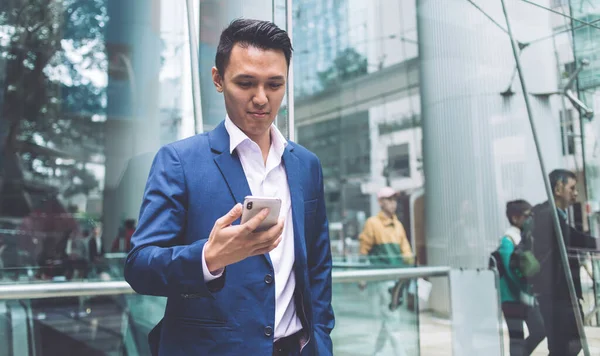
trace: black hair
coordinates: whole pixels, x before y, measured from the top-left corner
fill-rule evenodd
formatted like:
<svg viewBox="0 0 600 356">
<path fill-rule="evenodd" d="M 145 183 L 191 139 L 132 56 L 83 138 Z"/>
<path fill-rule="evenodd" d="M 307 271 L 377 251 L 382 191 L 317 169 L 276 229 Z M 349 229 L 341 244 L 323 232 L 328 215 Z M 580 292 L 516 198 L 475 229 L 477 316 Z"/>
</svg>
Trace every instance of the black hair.
<svg viewBox="0 0 600 356">
<path fill-rule="evenodd" d="M 506 215 L 508 220 L 511 225 L 513 225 L 512 218 L 515 217 L 519 217 L 525 214 L 526 211 L 532 208 L 531 204 L 525 200 L 519 199 L 520 200 L 515 200 L 507 202 L 506 207 Z"/>
<path fill-rule="evenodd" d="M 217 49 L 215 60 L 215 65 L 221 77 L 223 77 L 226 67 L 229 61 L 232 49 L 236 43 L 245 46 L 253 46 L 265 50 L 269 49 L 282 50 L 286 58 L 288 69 L 290 64 L 293 49 L 287 32 L 281 29 L 272 22 L 250 19 L 236 19 L 221 33 L 220 40 Z"/>
<path fill-rule="evenodd" d="M 552 191 L 554 193 L 557 186 L 558 182 L 563 182 L 561 183 L 566 184 L 569 178 L 574 179 L 572 180 L 577 180 L 577 176 L 572 172 L 568 170 L 562 169 L 555 169 L 557 170 L 553 170 L 549 175 L 549 178 Z"/>
</svg>

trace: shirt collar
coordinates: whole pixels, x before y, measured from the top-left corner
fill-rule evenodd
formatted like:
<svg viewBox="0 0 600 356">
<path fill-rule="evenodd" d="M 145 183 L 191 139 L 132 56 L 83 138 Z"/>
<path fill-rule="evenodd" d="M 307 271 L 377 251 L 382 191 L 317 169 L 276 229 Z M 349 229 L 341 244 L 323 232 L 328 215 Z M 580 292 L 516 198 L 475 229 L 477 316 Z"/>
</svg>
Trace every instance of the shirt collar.
<svg viewBox="0 0 600 356">
<path fill-rule="evenodd" d="M 561 215 L 563 219 L 567 220 L 568 216 L 567 211 L 560 208 L 557 208 L 558 211 Z"/>
<path fill-rule="evenodd" d="M 225 121 L 225 127 L 229 135 L 230 139 L 230 155 L 241 143 L 248 141 L 254 142 L 238 127 L 232 121 L 227 114 Z M 286 139 L 274 124 L 272 124 L 270 129 L 271 139 L 272 148 L 279 157 L 283 155 L 285 148 L 288 144 Z"/>
<path fill-rule="evenodd" d="M 396 215 L 393 215 L 391 218 L 386 215 L 383 211 L 380 211 L 378 214 L 379 219 L 381 220 L 384 225 L 393 225 L 397 219 Z"/>
</svg>

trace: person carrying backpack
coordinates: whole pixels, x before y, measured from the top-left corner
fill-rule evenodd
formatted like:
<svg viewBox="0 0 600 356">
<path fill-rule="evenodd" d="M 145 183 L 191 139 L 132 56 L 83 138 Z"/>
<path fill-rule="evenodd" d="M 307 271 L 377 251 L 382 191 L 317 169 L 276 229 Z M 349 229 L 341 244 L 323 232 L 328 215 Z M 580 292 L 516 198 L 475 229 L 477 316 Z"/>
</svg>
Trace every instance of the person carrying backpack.
<svg viewBox="0 0 600 356">
<path fill-rule="evenodd" d="M 523 261 L 521 256 L 525 247 L 521 242 L 523 236 L 529 236 L 532 225 L 531 211 L 532 207 L 526 200 L 517 200 L 506 203 L 506 215 L 511 226 L 507 230 L 502 237 L 498 249 L 492 253 L 493 263 L 498 271 L 500 279 L 500 293 L 503 313 L 509 331 L 510 343 L 510 356 L 530 355 L 545 337 L 544 325 L 538 305 L 530 290 L 531 286 L 527 282 L 523 272 L 519 268 L 519 261 Z M 524 336 L 523 322 L 527 323 L 529 335 L 526 339 Z"/>
</svg>

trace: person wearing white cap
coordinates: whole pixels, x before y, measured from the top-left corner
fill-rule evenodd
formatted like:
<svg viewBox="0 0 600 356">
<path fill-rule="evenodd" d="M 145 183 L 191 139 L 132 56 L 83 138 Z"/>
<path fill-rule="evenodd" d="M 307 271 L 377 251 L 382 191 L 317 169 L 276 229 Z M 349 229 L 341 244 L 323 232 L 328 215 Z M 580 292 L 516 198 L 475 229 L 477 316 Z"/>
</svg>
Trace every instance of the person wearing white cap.
<svg viewBox="0 0 600 356">
<path fill-rule="evenodd" d="M 412 265 L 415 260 L 404 228 L 396 215 L 398 193 L 392 187 L 384 187 L 379 190 L 377 196 L 381 210 L 376 216 L 371 217 L 366 221 L 362 232 L 359 237 L 360 243 L 360 253 L 367 256 L 371 264 L 376 268 L 387 266 L 402 267 Z M 394 286 L 394 282 L 390 283 L 380 283 L 373 288 L 373 299 L 382 321 L 381 329 L 375 343 L 375 355 L 381 353 L 388 339 L 389 339 L 395 355 L 405 355 L 401 343 L 388 329 L 387 324 L 399 315 L 393 312 L 399 305 L 395 301 L 403 290 L 403 282 Z"/>
<path fill-rule="evenodd" d="M 399 266 L 411 265 L 413 262 L 413 254 L 404 228 L 402 224 L 396 216 L 397 200 L 398 193 L 392 187 L 384 187 L 379 190 L 377 196 L 381 210 L 377 215 L 370 218 L 365 222 L 363 231 L 359 237 L 360 241 L 360 250 L 361 254 L 369 256 L 369 261 L 375 265 L 388 265 Z"/>
</svg>

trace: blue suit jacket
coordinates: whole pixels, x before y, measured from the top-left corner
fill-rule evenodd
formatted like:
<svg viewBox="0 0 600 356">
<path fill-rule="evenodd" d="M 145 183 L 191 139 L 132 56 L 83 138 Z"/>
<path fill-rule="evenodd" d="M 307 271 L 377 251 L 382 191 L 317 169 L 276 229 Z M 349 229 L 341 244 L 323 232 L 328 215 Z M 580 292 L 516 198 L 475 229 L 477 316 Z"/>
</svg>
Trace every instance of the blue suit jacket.
<svg viewBox="0 0 600 356">
<path fill-rule="evenodd" d="M 238 156 L 229 152 L 229 137 L 223 122 L 213 131 L 170 144 L 161 148 L 155 157 L 146 186 L 137 229 L 132 239 L 132 249 L 126 261 L 125 278 L 135 291 L 142 294 L 168 297 L 164 318 L 150 333 L 149 340 L 154 355 L 272 355 L 275 310 L 275 284 L 265 282 L 265 276 L 275 274 L 268 254 L 251 257 L 226 267 L 224 276 L 208 283 L 204 282 L 201 257 L 203 248 L 216 220 L 251 193 Z M 290 141 L 283 155 L 283 161 L 287 174 L 293 210 L 296 290 L 295 299 L 298 314 L 310 339 L 301 355 L 332 355 L 330 332 L 335 324 L 331 304 L 331 254 L 324 200 L 322 170 L 316 155 Z"/>
</svg>

